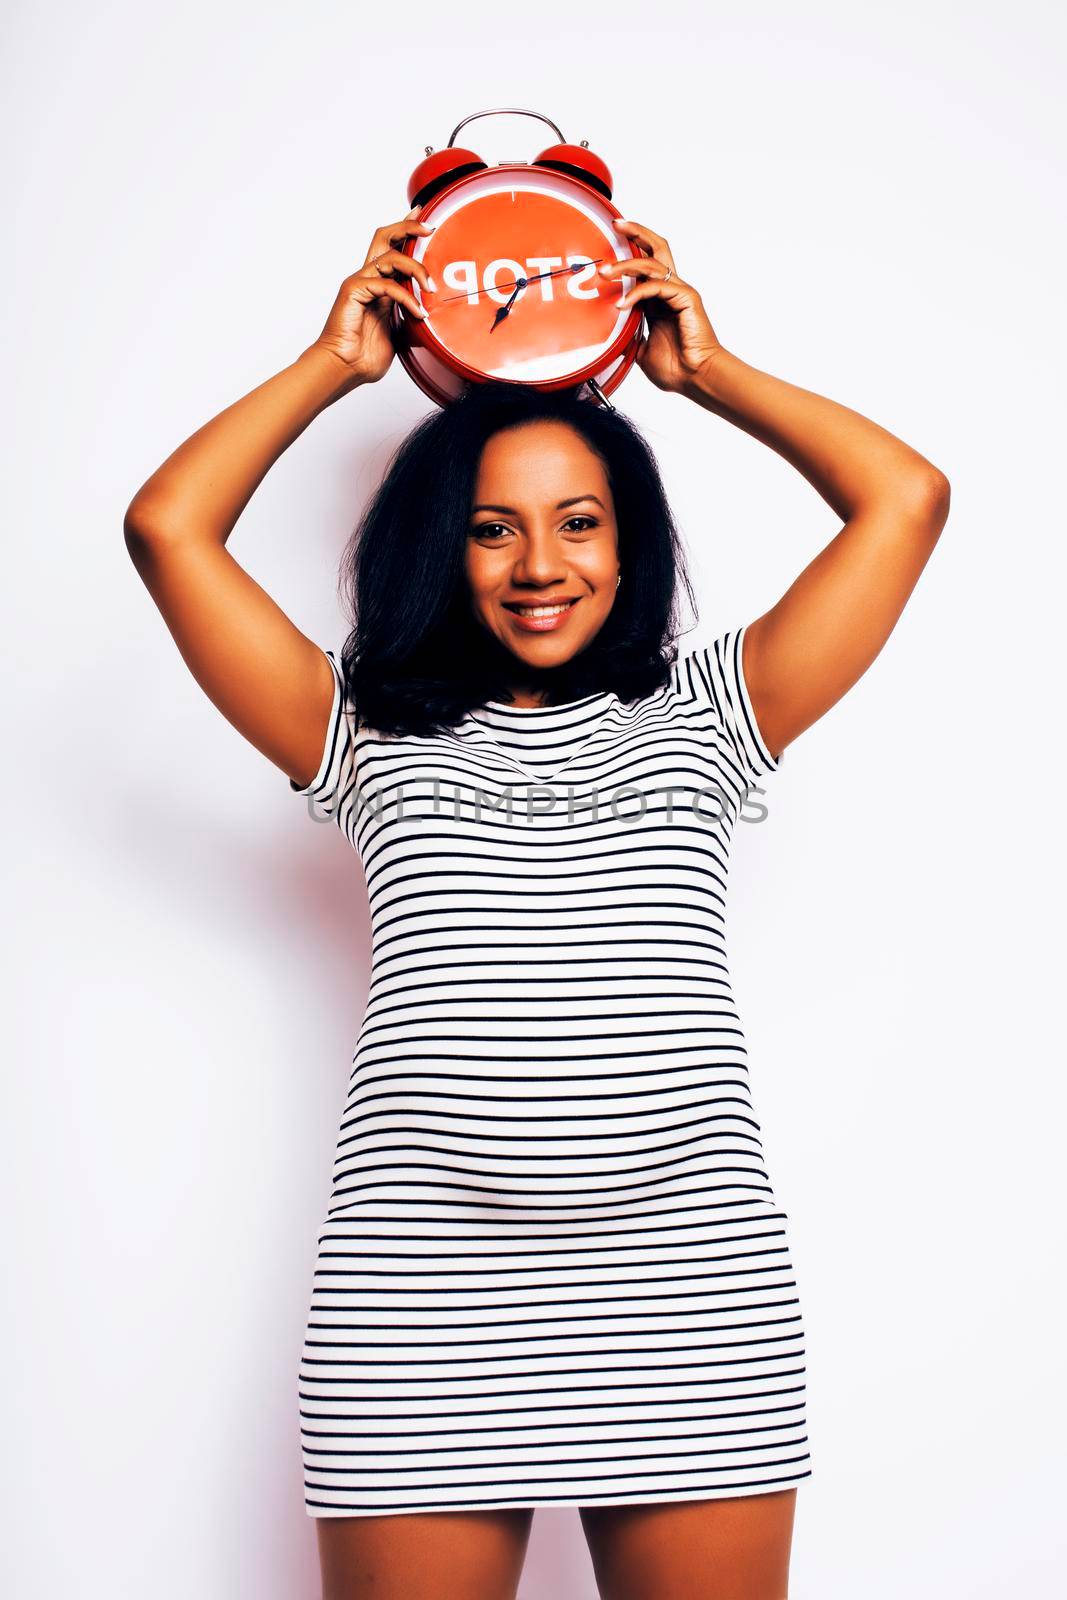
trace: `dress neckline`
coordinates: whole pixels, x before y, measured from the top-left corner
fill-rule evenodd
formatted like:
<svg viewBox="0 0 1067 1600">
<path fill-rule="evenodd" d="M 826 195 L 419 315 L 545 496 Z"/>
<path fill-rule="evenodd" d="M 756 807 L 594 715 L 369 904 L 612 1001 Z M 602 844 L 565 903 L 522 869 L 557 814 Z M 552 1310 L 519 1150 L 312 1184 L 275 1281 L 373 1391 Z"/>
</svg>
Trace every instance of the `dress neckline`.
<svg viewBox="0 0 1067 1600">
<path fill-rule="evenodd" d="M 517 705 L 512 702 L 489 700 L 482 702 L 480 706 L 474 708 L 474 713 L 483 709 L 519 714 L 532 713 L 560 713 L 590 705 L 600 700 L 607 700 L 613 697 L 613 690 L 594 691 L 587 695 L 571 701 L 555 704 L 528 706 Z"/>
<path fill-rule="evenodd" d="M 600 690 L 561 705 L 518 707 L 505 702 L 487 701 L 467 712 L 465 720 L 477 740 L 493 748 L 521 772 L 528 781 L 540 784 L 551 783 L 585 752 L 619 700 L 614 690 Z M 557 734 L 565 734 L 573 728 L 581 729 L 584 723 L 585 734 L 574 741 L 574 747 L 547 773 L 536 771 L 531 762 L 538 745 L 524 746 L 522 735 L 528 730 L 535 739 L 544 734 L 546 745 Z"/>
</svg>

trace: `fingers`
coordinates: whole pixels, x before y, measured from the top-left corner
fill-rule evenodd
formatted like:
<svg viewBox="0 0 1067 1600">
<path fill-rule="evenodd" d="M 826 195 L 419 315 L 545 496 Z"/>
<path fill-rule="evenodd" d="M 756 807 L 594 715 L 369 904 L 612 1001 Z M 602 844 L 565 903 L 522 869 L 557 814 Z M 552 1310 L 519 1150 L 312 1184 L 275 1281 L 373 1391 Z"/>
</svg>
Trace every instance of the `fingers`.
<svg viewBox="0 0 1067 1600">
<path fill-rule="evenodd" d="M 626 260 L 609 262 L 600 266 L 599 274 L 610 279 L 622 276 L 634 276 L 640 278 L 663 278 L 667 271 L 667 263 L 654 257 L 634 257 Z M 677 281 L 677 274 L 673 272 L 673 263 L 671 281 Z"/>
<path fill-rule="evenodd" d="M 426 292 L 435 292 L 436 285 L 423 263 L 416 261 L 401 251 L 392 249 L 385 251 L 371 261 L 365 271 L 375 270 L 380 276 L 390 276 L 398 272 L 409 277 L 415 277 Z"/>
<path fill-rule="evenodd" d="M 616 302 L 618 309 L 626 309 L 639 300 L 654 297 L 663 298 L 676 308 L 684 304 L 684 298 L 678 299 L 678 292 L 691 293 L 689 286 L 679 279 L 672 266 L 669 278 L 667 265 L 659 258 L 650 256 L 606 263 L 599 268 L 600 274 L 611 281 L 625 275 L 641 280 Z"/>
<path fill-rule="evenodd" d="M 667 242 L 663 237 L 641 224 L 630 220 L 615 219 L 613 226 L 617 231 L 634 240 L 651 255 L 656 256 L 667 265 L 675 268 L 674 260 Z"/>
<path fill-rule="evenodd" d="M 625 309 L 642 300 L 659 297 L 679 310 L 688 303 L 688 299 L 693 293 L 692 289 L 674 276 L 665 281 L 661 276 L 638 284 L 621 296 L 616 304 L 619 309 Z"/>
<path fill-rule="evenodd" d="M 433 231 L 433 227 L 420 221 L 417 214 L 422 209 L 416 206 L 403 218 L 379 228 L 375 231 L 363 265 L 368 265 L 376 255 L 380 255 L 395 243 L 401 243 L 408 237 L 426 235 Z"/>
<path fill-rule="evenodd" d="M 428 313 L 411 292 L 390 278 L 377 276 L 364 276 L 361 272 L 349 280 L 352 297 L 366 306 L 376 299 L 388 299 L 393 300 L 421 321 Z"/>
</svg>

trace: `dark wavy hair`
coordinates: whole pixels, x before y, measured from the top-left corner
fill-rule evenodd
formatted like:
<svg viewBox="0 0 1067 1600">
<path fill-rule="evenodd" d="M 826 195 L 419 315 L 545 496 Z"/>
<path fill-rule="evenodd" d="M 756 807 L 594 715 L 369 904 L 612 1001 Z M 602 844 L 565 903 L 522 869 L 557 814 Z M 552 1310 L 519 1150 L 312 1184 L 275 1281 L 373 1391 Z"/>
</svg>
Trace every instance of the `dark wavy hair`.
<svg viewBox="0 0 1067 1600">
<path fill-rule="evenodd" d="M 604 464 L 615 504 L 622 581 L 610 614 L 593 640 L 570 660 L 539 674 L 548 704 L 560 704 L 606 689 L 628 702 L 666 685 L 676 654 L 679 585 L 683 586 L 695 615 L 695 600 L 679 536 L 652 452 L 634 425 L 623 414 L 571 389 L 544 393 L 526 385 L 496 382 L 469 386 L 462 396 L 420 421 L 395 451 L 344 552 L 339 582 L 353 626 L 342 652 L 342 669 L 361 722 L 382 732 L 427 735 L 456 725 L 465 713 L 489 700 L 507 701 L 516 658 L 474 618 L 464 567 L 477 471 L 484 445 L 497 432 L 541 419 L 573 426 Z"/>
</svg>

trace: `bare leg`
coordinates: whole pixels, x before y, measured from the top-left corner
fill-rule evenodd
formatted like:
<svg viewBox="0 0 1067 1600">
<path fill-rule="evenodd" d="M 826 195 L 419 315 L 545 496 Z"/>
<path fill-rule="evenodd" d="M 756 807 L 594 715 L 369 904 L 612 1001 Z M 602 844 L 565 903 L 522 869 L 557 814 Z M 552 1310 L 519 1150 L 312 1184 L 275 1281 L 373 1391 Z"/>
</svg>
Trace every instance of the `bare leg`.
<svg viewBox="0 0 1067 1600">
<path fill-rule="evenodd" d="M 581 1516 L 602 1600 L 786 1600 L 796 1492 L 794 1488 L 750 1495 L 691 1501 L 582 1508 Z"/>
<path fill-rule="evenodd" d="M 320 1517 L 316 1521 L 322 1580 L 322 1600 L 462 1600 L 514 1600 L 528 1542 L 532 1513 L 528 1508 L 485 1511 L 387 1514 L 353 1517 Z"/>
</svg>

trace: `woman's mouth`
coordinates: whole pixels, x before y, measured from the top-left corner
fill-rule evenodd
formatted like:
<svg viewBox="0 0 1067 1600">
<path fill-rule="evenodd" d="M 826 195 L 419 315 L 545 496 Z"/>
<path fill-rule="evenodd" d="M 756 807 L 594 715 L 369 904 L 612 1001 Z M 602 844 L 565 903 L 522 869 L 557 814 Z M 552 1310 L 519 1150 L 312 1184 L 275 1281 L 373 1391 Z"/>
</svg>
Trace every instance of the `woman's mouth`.
<svg viewBox="0 0 1067 1600">
<path fill-rule="evenodd" d="M 560 626 L 579 602 L 579 598 L 554 602 L 538 603 L 504 602 L 504 606 L 514 617 L 516 625 L 525 631 L 550 631 Z"/>
</svg>

